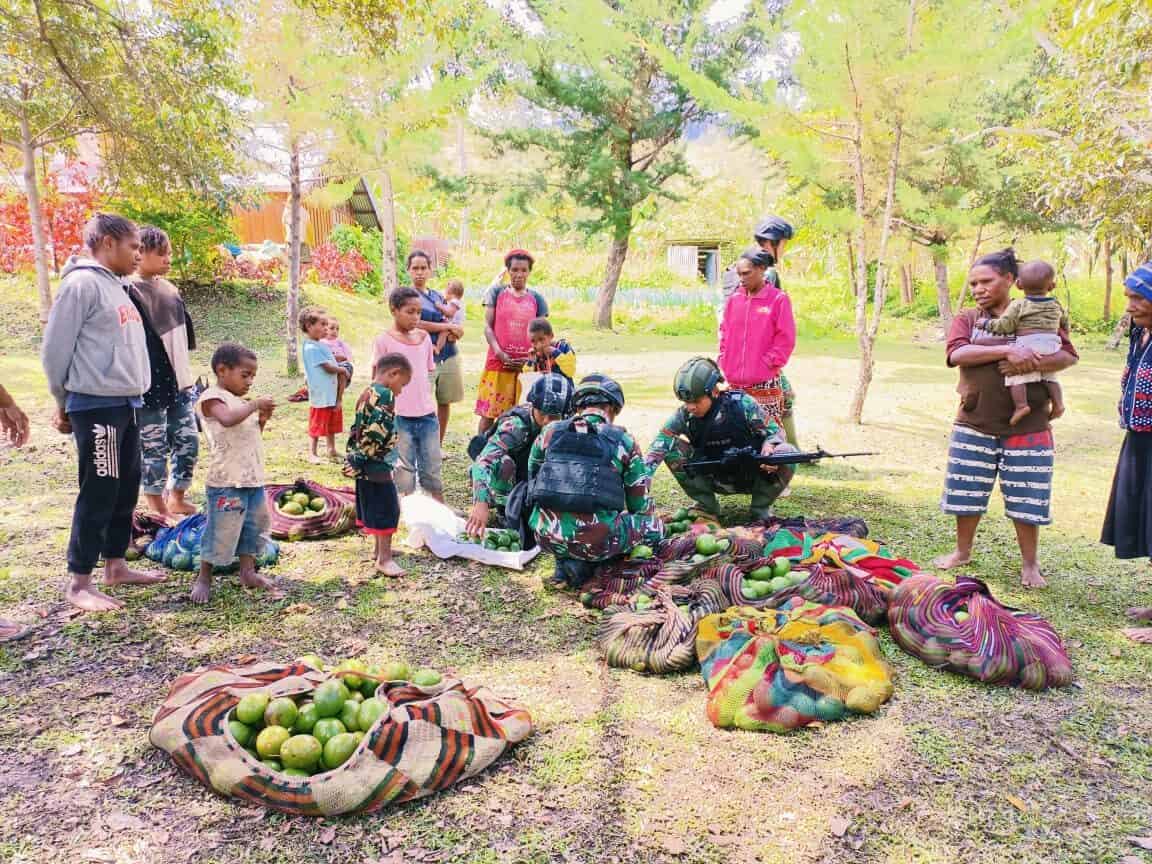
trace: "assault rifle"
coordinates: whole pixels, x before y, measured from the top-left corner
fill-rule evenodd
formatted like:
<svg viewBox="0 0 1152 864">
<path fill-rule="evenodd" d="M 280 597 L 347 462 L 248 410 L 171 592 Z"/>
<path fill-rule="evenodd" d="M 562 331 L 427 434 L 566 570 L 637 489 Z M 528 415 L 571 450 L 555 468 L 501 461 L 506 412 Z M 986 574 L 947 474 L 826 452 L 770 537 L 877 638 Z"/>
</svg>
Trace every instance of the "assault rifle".
<svg viewBox="0 0 1152 864">
<path fill-rule="evenodd" d="M 874 452 L 830 453 L 820 448 L 814 451 L 806 452 L 776 453 L 763 456 L 757 448 L 745 447 L 725 450 L 719 459 L 689 461 L 686 466 L 688 473 L 710 474 L 733 473 L 749 470 L 764 465 L 790 465 L 811 463 L 827 458 L 845 458 L 878 454 Z"/>
</svg>

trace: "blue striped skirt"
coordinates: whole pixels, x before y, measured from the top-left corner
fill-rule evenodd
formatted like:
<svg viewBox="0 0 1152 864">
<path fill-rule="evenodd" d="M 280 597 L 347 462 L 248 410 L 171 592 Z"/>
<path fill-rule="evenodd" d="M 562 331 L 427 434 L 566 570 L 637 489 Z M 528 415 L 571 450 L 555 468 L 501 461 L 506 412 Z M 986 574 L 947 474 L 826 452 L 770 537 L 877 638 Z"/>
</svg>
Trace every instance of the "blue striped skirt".
<svg viewBox="0 0 1152 864">
<path fill-rule="evenodd" d="M 1051 431 L 998 437 L 978 432 L 970 428 L 957 425 L 952 428 L 945 485 L 941 506 L 943 512 L 957 516 L 974 516 L 986 513 L 992 490 L 998 479 L 1008 519 L 1038 525 L 1050 525 L 1051 485 L 1054 461 L 1054 444 Z"/>
</svg>

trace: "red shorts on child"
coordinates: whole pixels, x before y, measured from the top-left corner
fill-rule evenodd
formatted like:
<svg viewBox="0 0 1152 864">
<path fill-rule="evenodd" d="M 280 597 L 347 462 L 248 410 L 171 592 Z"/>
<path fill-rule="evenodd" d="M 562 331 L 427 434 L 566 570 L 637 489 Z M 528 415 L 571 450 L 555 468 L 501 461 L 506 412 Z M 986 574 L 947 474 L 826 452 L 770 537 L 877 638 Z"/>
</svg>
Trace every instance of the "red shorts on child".
<svg viewBox="0 0 1152 864">
<path fill-rule="evenodd" d="M 309 417 L 309 436 L 313 438 L 319 438 L 343 432 L 343 414 L 340 406 L 331 406 L 329 407 L 311 407 Z"/>
</svg>

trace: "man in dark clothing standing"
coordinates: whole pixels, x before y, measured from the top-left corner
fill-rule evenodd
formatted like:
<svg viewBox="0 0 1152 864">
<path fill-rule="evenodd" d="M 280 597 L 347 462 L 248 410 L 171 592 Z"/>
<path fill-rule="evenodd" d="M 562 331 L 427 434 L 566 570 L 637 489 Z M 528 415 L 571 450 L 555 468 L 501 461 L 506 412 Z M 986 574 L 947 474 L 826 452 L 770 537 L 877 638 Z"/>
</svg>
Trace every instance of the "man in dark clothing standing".
<svg viewBox="0 0 1152 864">
<path fill-rule="evenodd" d="M 73 433 L 77 445 L 80 488 L 74 511 L 68 553 L 69 582 L 65 599 L 87 611 L 111 611 L 124 605 L 93 586 L 91 576 L 100 556 L 105 559 L 104 585 L 156 583 L 166 578 L 162 574 L 130 570 L 124 560 L 141 478 L 141 455 L 137 411 L 151 383 L 145 326 L 123 279 L 134 271 L 139 257 L 139 239 L 135 224 L 115 214 L 97 214 L 85 225 L 85 253 L 69 260 L 43 336 L 42 363 L 57 406 L 53 425 L 62 433 Z"/>
</svg>

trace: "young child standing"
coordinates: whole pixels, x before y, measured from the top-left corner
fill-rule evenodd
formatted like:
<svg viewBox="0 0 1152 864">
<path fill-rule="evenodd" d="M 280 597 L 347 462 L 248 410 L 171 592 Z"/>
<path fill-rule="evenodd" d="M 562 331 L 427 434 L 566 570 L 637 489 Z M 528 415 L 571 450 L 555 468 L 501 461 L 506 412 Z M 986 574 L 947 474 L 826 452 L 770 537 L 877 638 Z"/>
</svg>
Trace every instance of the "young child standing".
<svg viewBox="0 0 1152 864">
<path fill-rule="evenodd" d="M 462 281 L 458 279 L 452 279 L 446 283 L 444 291 L 445 302 L 434 304 L 437 310 L 444 316 L 448 323 L 458 326 L 464 325 L 466 316 L 463 299 L 464 293 L 464 286 Z M 435 349 L 436 354 L 441 353 L 448 342 L 450 331 L 444 330 L 438 334 Z"/>
<path fill-rule="evenodd" d="M 549 320 L 544 317 L 537 317 L 530 322 L 528 331 L 532 347 L 532 352 L 525 370 L 543 374 L 555 372 L 565 376 L 571 381 L 575 380 L 576 356 L 567 339 L 555 339 L 553 328 Z"/>
<path fill-rule="evenodd" d="M 408 359 L 412 376 L 395 401 L 398 461 L 395 473 L 396 486 L 401 496 L 414 492 L 417 476 L 423 492 L 442 502 L 441 453 L 436 403 L 433 398 L 430 373 L 435 369 L 432 339 L 427 332 L 416 327 L 421 319 L 421 301 L 419 292 L 413 288 L 403 287 L 393 291 L 388 299 L 394 327 L 376 337 L 373 347 L 373 365 L 386 354 L 397 353 Z"/>
<path fill-rule="evenodd" d="M 977 324 L 988 332 L 1000 335 L 1016 335 L 1016 344 L 1032 349 L 1038 355 L 1043 356 L 1056 353 L 1061 349 L 1060 331 L 1069 329 L 1069 320 L 1059 301 L 1051 294 L 1055 287 L 1055 270 L 1046 261 L 1036 260 L 1024 264 L 1019 268 L 1018 283 L 1025 296 L 1011 301 L 1002 316 L 983 320 Z M 1054 373 L 1033 372 L 1014 376 L 1006 376 L 1004 380 L 1012 395 L 1014 410 L 1009 422 L 1013 427 L 1031 412 L 1027 397 L 1027 383 L 1042 382 L 1046 385 L 1051 403 L 1050 418 L 1061 417 L 1065 410 L 1060 386 Z"/>
<path fill-rule="evenodd" d="M 197 509 L 184 499 L 190 486 L 199 450 L 199 435 L 194 415 L 195 381 L 188 352 L 195 347 L 194 330 L 184 302 L 177 288 L 164 278 L 171 266 L 171 245 L 166 232 L 154 227 L 143 227 L 140 231 L 140 258 L 132 283 L 132 296 L 156 335 L 148 337 L 152 382 L 139 412 L 142 466 L 141 490 L 149 509 L 162 514 L 189 515 Z"/>
<path fill-rule="evenodd" d="M 393 470 L 397 461 L 395 400 L 412 378 L 412 366 L 404 355 L 394 352 L 382 355 L 374 365 L 373 383 L 363 391 L 357 402 L 355 417 L 347 444 L 345 475 L 355 477 L 357 524 L 368 534 L 374 537 L 374 556 L 376 573 L 390 577 L 402 576 L 405 572 L 392 560 L 392 539 L 399 522 L 399 500 L 393 477 Z"/>
<path fill-rule="evenodd" d="M 202 536 L 201 567 L 192 589 L 191 600 L 197 604 L 206 603 L 210 597 L 214 566 L 228 566 L 239 555 L 239 584 L 249 588 L 268 589 L 272 585 L 255 571 L 255 556 L 263 552 L 268 541 L 269 518 L 265 496 L 262 432 L 275 407 L 272 397 L 244 398 L 252 386 L 258 367 L 257 354 L 237 343 L 224 343 L 214 353 L 210 363 L 217 382 L 202 393 L 196 406 L 210 447 L 209 466 L 205 479 L 207 525 Z"/>
<path fill-rule="evenodd" d="M 307 335 L 302 347 L 302 356 L 306 377 L 310 407 L 309 422 L 310 450 L 310 461 L 319 462 L 318 443 L 321 438 L 326 440 L 328 458 L 332 461 L 340 460 L 335 445 L 335 436 L 343 431 L 343 415 L 339 397 L 342 390 L 340 381 L 347 385 L 347 373 L 338 364 L 330 348 L 319 340 L 327 338 L 328 322 L 325 312 L 317 308 L 306 308 L 300 313 L 299 320 L 300 329 Z"/>
<path fill-rule="evenodd" d="M 352 360 L 352 352 L 348 345 L 340 338 L 340 324 L 336 318 L 329 316 L 327 320 L 327 336 L 321 342 L 331 349 L 338 366 L 346 372 L 347 380 L 341 380 L 338 385 L 338 395 L 337 402 L 341 404 L 344 390 L 353 377 L 354 370 Z"/>
</svg>

